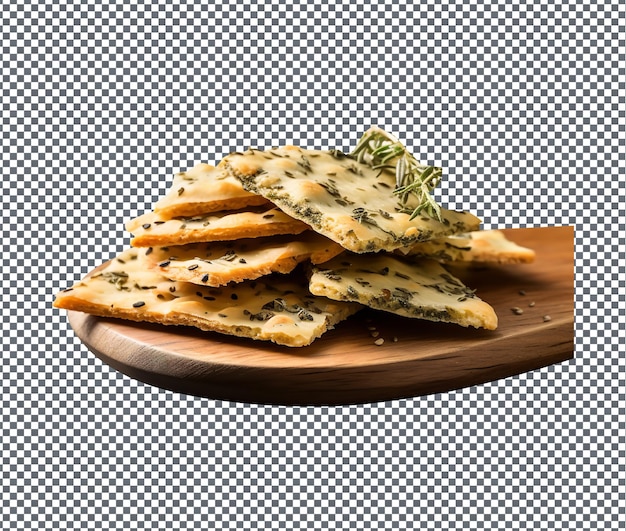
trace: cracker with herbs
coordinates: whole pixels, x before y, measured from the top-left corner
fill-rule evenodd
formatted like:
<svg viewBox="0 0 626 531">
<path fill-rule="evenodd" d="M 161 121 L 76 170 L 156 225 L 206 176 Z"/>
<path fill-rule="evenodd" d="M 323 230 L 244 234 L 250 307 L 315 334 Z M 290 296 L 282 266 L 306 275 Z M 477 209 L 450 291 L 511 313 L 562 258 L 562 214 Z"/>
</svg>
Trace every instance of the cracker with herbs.
<svg viewBox="0 0 626 531">
<path fill-rule="evenodd" d="M 199 216 L 170 219 L 164 218 L 155 212 L 149 212 L 130 221 L 126 224 L 126 229 L 134 235 L 130 245 L 136 247 L 144 247 L 178 245 L 201 242 L 228 241 L 246 238 L 252 238 L 285 234 L 299 234 L 310 228 L 306 224 L 289 216 L 277 208 L 271 206 L 251 208 L 245 211 L 226 211 L 206 214 Z"/>
<path fill-rule="evenodd" d="M 311 295 L 303 282 L 287 277 L 272 278 L 265 282 L 253 281 L 220 288 L 204 287 L 185 282 L 172 281 L 147 267 L 144 253 L 139 249 L 128 249 L 107 264 L 91 273 L 71 287 L 56 296 L 54 307 L 140 322 L 152 322 L 167 325 L 183 325 L 234 336 L 270 341 L 280 345 L 294 347 L 307 346 L 339 322 L 361 309 L 359 304 L 340 302 Z"/>
<path fill-rule="evenodd" d="M 159 214 L 162 219 L 171 219 L 177 217 L 203 215 L 207 213 L 229 210 L 237 210 L 252 206 L 267 204 L 269 202 L 265 198 L 245 191 L 238 180 L 229 175 L 227 171 L 222 167 L 201 163 L 186 171 L 175 174 L 170 188 L 166 195 L 159 199 L 154 206 L 154 211 Z"/>
<path fill-rule="evenodd" d="M 309 288 L 311 293 L 340 301 L 358 302 L 363 305 L 402 316 L 440 322 L 454 323 L 458 325 L 492 330 L 497 328 L 498 319 L 493 308 L 476 296 L 474 292 L 453 276 L 434 260 L 423 260 L 418 263 L 407 263 L 397 257 L 388 254 L 368 255 L 346 253 L 312 269 Z"/>
<path fill-rule="evenodd" d="M 312 231 L 307 231 L 298 236 L 285 236 L 239 240 L 232 242 L 201 243 L 178 246 L 148 248 L 145 252 L 146 260 L 151 267 L 170 279 L 215 287 L 254 279 L 274 273 L 286 274 L 294 270 L 299 263 L 309 261 L 314 264 L 325 262 L 343 252 L 343 248 L 334 242 Z"/>
<path fill-rule="evenodd" d="M 481 221 L 469 212 L 458 212 L 440 208 L 434 217 L 424 212 L 414 215 L 420 204 L 411 194 L 401 197 L 393 193 L 396 187 L 396 170 L 386 166 L 379 168 L 358 160 L 337 150 L 305 150 L 293 145 L 264 151 L 256 150 L 232 153 L 222 162 L 232 175 L 241 181 L 244 189 L 263 196 L 289 215 L 311 226 L 314 230 L 356 253 L 390 251 L 419 242 L 452 234 L 477 230 Z"/>
<path fill-rule="evenodd" d="M 519 245 L 508 239 L 502 231 L 496 230 L 482 230 L 463 234 L 455 235 L 416 244 L 410 247 L 398 250 L 398 252 L 407 256 L 419 258 L 431 258 L 446 262 L 472 262 L 506 264 L 513 264 L 532 263 L 535 258 L 535 252 L 531 249 Z"/>
</svg>

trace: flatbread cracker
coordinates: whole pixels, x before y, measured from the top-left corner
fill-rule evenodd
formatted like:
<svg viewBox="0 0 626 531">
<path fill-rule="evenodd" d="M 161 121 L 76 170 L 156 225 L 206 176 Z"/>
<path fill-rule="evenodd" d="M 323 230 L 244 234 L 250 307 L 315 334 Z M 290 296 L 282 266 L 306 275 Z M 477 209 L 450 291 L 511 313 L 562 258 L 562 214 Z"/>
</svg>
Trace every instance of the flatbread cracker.
<svg viewBox="0 0 626 531">
<path fill-rule="evenodd" d="M 184 216 L 188 217 L 226 210 L 236 210 L 251 206 L 256 206 L 268 203 L 265 198 L 245 191 L 239 181 L 231 176 L 223 167 L 217 167 L 207 164 L 198 164 L 185 172 L 180 172 L 174 175 L 173 181 L 168 193 L 156 202 L 154 209 L 163 219 L 170 219 Z"/>
<path fill-rule="evenodd" d="M 422 214 L 410 221 L 410 214 L 403 212 L 397 197 L 393 195 L 395 184 L 395 173 L 387 170 L 376 170 L 351 158 L 336 150 L 324 151 L 304 150 L 293 145 L 266 151 L 254 150 L 232 153 L 222 161 L 234 177 L 240 180 L 245 190 L 264 196 L 287 214 L 310 225 L 314 230 L 356 253 L 390 251 L 422 241 L 457 233 L 479 229 L 480 220 L 469 213 L 441 209 L 443 223 Z M 408 208 L 417 207 L 409 199 Z"/>
<path fill-rule="evenodd" d="M 290 217 L 275 207 L 259 207 L 248 211 L 222 212 L 187 218 L 165 219 L 157 213 L 149 212 L 130 221 L 126 224 L 126 229 L 134 235 L 130 245 L 136 247 L 166 246 L 202 242 L 225 241 L 283 234 L 299 234 L 309 229 L 307 225 Z"/>
<path fill-rule="evenodd" d="M 524 263 L 532 263 L 535 259 L 535 252 L 531 249 L 523 247 L 508 239 L 502 231 L 496 230 L 482 230 L 442 238 L 416 244 L 408 248 L 399 249 L 398 252 L 408 256 L 422 258 L 431 258 L 446 262 L 473 262 L 507 264 Z"/>
<path fill-rule="evenodd" d="M 325 262 L 343 252 L 343 248 L 334 242 L 312 231 L 307 231 L 298 236 L 282 236 L 271 238 L 262 238 L 215 243 L 202 243 L 162 248 L 149 248 L 147 258 L 147 262 L 167 278 L 201 285 L 218 287 L 233 282 L 237 283 L 246 280 L 251 280 L 275 273 L 289 273 L 301 262 L 309 260 L 314 264 Z"/>
<path fill-rule="evenodd" d="M 238 284 L 234 287 L 212 288 L 168 280 L 161 275 L 148 269 L 141 249 L 129 249 L 67 290 L 57 294 L 54 307 L 102 316 L 172 325 L 184 325 L 235 336 L 270 341 L 282 345 L 295 347 L 308 345 L 336 324 L 361 308 L 359 304 L 337 302 L 325 298 L 312 296 L 300 282 L 286 277 L 272 279 L 271 284 L 254 281 Z"/>
<path fill-rule="evenodd" d="M 496 329 L 498 321 L 494 309 L 488 304 L 480 299 L 458 279 L 454 277 L 437 262 L 433 260 L 425 260 L 411 264 L 387 254 L 369 255 L 344 254 L 320 266 L 314 267 L 310 281 L 310 290 L 313 294 L 330 298 L 335 300 L 357 302 L 366 306 L 407 317 L 453 323 L 466 327 Z"/>
</svg>

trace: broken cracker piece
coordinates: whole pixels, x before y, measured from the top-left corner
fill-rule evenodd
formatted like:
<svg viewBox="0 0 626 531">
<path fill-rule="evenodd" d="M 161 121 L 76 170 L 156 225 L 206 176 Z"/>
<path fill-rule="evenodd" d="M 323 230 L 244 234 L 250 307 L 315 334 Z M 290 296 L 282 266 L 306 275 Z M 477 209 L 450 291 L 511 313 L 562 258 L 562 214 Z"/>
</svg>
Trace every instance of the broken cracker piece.
<svg viewBox="0 0 626 531">
<path fill-rule="evenodd" d="M 508 239 L 502 231 L 496 230 L 481 230 L 446 237 L 419 243 L 407 248 L 398 249 L 397 253 L 413 257 L 431 258 L 447 262 L 487 262 L 503 264 L 532 263 L 535 258 L 535 252 L 531 249 L 523 247 Z"/>
<path fill-rule="evenodd" d="M 423 260 L 418 263 L 407 263 L 394 256 L 386 254 L 370 255 L 359 255 L 345 253 L 322 265 L 313 268 L 309 286 L 311 293 L 340 301 L 357 302 L 369 307 L 407 317 L 452 323 L 467 327 L 485 328 L 492 330 L 497 328 L 498 319 L 494 310 L 490 305 L 480 299 L 458 279 L 454 277 L 437 262 L 433 260 Z"/>
<path fill-rule="evenodd" d="M 145 256 L 139 249 L 128 249 L 102 267 L 92 272 L 69 289 L 57 294 L 54 304 L 56 308 L 79 311 L 101 316 L 172 325 L 194 326 L 200 329 L 230 335 L 268 341 L 291 347 L 306 346 L 335 325 L 361 308 L 358 304 L 339 302 L 311 295 L 301 282 L 288 277 L 274 278 L 268 283 L 255 281 L 238 284 L 234 287 L 212 288 L 169 280 L 147 267 Z"/>
<path fill-rule="evenodd" d="M 221 162 L 241 182 L 244 189 L 265 197 L 289 215 L 309 225 L 316 231 L 355 253 L 389 251 L 423 241 L 456 233 L 477 230 L 481 221 L 468 212 L 457 212 L 441 208 L 442 222 L 424 215 L 411 219 L 410 213 L 418 204 L 410 197 L 406 205 L 400 206 L 398 197 L 393 194 L 395 186 L 395 172 L 384 169 L 374 169 L 337 150 L 322 151 L 305 150 L 292 145 L 265 151 L 255 150 L 231 154 Z"/>
<path fill-rule="evenodd" d="M 200 242 L 225 241 L 283 234 L 299 234 L 309 229 L 308 225 L 292 218 L 275 207 L 259 207 L 251 210 L 230 212 L 221 212 L 186 218 L 178 218 L 170 220 L 163 219 L 160 215 L 154 212 L 149 212 L 130 221 L 126 224 L 126 229 L 134 235 L 130 245 L 137 247 L 143 247 L 177 245 Z"/>
<path fill-rule="evenodd" d="M 246 207 L 262 205 L 269 203 L 265 198 L 245 191 L 239 181 L 231 176 L 224 168 L 201 163 L 186 171 L 175 174 L 170 188 L 166 195 L 159 199 L 155 205 L 154 210 L 163 220 L 179 217 L 190 217 L 214 212 L 230 210 L 238 210 Z"/>
<path fill-rule="evenodd" d="M 309 260 L 314 264 L 325 262 L 343 252 L 343 248 L 334 242 L 312 231 L 307 231 L 297 236 L 281 236 L 269 238 L 261 238 L 215 243 L 201 243 L 161 248 L 149 248 L 147 262 L 155 269 L 168 278 L 208 286 L 221 286 L 229 283 L 255 279 L 273 273 L 289 273 L 301 262 Z"/>
</svg>

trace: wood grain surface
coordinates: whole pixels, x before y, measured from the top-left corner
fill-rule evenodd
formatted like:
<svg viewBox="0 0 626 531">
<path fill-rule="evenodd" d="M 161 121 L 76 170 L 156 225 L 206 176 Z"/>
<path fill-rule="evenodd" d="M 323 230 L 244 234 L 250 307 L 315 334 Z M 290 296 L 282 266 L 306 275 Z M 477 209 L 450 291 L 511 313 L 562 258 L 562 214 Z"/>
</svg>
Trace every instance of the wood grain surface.
<svg viewBox="0 0 626 531">
<path fill-rule="evenodd" d="M 495 308 L 500 320 L 497 331 L 466 329 L 456 325 L 415 320 L 367 310 L 351 317 L 308 347 L 300 348 L 281 347 L 270 343 L 235 338 L 184 327 L 169 327 L 96 317 L 78 312 L 68 312 L 71 326 L 87 347 L 106 363 L 129 376 L 153 385 L 180 392 L 217 399 L 259 403 L 304 405 L 364 403 L 443 392 L 518 374 L 572 358 L 574 347 L 574 227 L 505 229 L 508 237 L 517 243 L 535 249 L 537 256 L 536 263 L 503 266 L 455 267 L 453 272 Z M 385 342 L 378 347 L 370 332 L 373 326 Z M 520 308 L 523 313 L 515 313 L 511 308 Z"/>
</svg>

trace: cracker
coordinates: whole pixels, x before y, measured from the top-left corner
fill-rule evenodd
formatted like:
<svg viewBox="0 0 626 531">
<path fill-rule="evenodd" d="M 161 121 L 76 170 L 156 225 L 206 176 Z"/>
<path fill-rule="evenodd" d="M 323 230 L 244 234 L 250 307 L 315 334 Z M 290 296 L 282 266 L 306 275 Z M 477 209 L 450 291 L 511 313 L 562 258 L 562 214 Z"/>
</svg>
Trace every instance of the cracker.
<svg viewBox="0 0 626 531">
<path fill-rule="evenodd" d="M 255 281 L 238 284 L 233 287 L 211 288 L 170 280 L 147 268 L 144 253 L 137 249 L 129 249 L 70 288 L 58 294 L 54 303 L 54 307 L 102 316 L 172 325 L 184 325 L 235 336 L 270 341 L 282 345 L 295 347 L 308 345 L 336 324 L 362 308 L 358 304 L 338 302 L 310 295 L 301 282 L 287 277 L 275 278 L 269 284 Z"/>
<path fill-rule="evenodd" d="M 523 263 L 532 263 L 535 258 L 535 252 L 531 249 L 519 245 L 508 239 L 502 231 L 496 230 L 482 230 L 442 238 L 416 244 L 409 248 L 398 250 L 403 254 L 414 257 L 436 259 L 445 262 L 472 262 L 508 264 Z"/>
<path fill-rule="evenodd" d="M 130 221 L 126 224 L 126 229 L 134 235 L 130 245 L 137 247 L 163 246 L 202 242 L 225 241 L 283 234 L 299 234 L 310 228 L 306 224 L 290 217 L 275 207 L 259 207 L 246 211 L 224 212 L 207 214 L 200 216 L 171 219 L 165 219 L 156 212 L 149 212 Z"/>
<path fill-rule="evenodd" d="M 437 262 L 433 260 L 423 260 L 418 263 L 407 263 L 396 257 L 388 254 L 368 255 L 343 254 L 318 267 L 314 267 L 310 281 L 310 293 L 340 301 L 358 302 L 369 307 L 407 317 L 452 323 L 467 327 L 495 329 L 498 321 L 494 309 L 488 304 L 480 299 L 458 279 L 454 277 Z"/>
<path fill-rule="evenodd" d="M 324 151 L 304 150 L 293 145 L 266 151 L 252 150 L 230 154 L 223 162 L 227 169 L 242 182 L 244 189 L 265 197 L 289 215 L 310 225 L 314 230 L 356 253 L 379 251 L 392 251 L 396 248 L 410 246 L 416 242 L 479 229 L 480 220 L 469 213 L 441 209 L 443 223 L 422 214 L 410 221 L 410 214 L 405 212 L 393 192 L 395 185 L 395 172 L 382 169 L 375 170 L 336 150 Z M 412 210 L 416 205 L 411 198 L 406 206 Z"/>
<path fill-rule="evenodd" d="M 239 181 L 231 176 L 223 167 L 217 167 L 207 164 L 198 164 L 185 172 L 180 172 L 174 175 L 172 184 L 167 194 L 156 202 L 154 209 L 163 219 L 171 219 L 176 217 L 204 215 L 208 213 L 226 210 L 236 210 L 251 206 L 256 206 L 268 203 L 265 198 L 245 191 Z"/>
<path fill-rule="evenodd" d="M 175 280 L 215 287 L 246 280 L 251 280 L 274 273 L 290 273 L 299 263 L 309 260 L 314 264 L 324 262 L 343 252 L 343 248 L 334 242 L 312 231 L 307 231 L 298 236 L 287 236 L 241 240 L 234 242 L 202 243 L 162 248 L 151 248 L 147 254 L 149 263 L 166 277 Z"/>
</svg>

